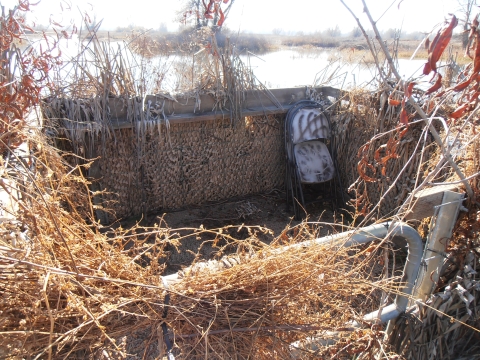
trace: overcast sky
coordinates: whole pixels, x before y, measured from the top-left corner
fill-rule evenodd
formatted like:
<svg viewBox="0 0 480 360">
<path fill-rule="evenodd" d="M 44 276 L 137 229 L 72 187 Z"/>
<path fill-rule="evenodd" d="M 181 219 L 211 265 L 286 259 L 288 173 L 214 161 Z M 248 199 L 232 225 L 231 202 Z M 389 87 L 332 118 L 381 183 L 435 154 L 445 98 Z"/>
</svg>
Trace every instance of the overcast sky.
<svg viewBox="0 0 480 360">
<path fill-rule="evenodd" d="M 277 28 L 293 32 L 301 31 L 309 33 L 339 26 L 344 32 L 348 32 L 356 26 L 355 21 L 338 0 L 299 0 L 291 1 L 257 0 L 236 0 L 225 25 L 234 30 L 267 33 Z M 39 4 L 31 7 L 33 11 L 28 18 L 38 24 L 47 24 L 50 17 L 67 26 L 71 20 L 78 22 L 79 11 L 87 11 L 92 19 L 96 15 L 97 21 L 103 19 L 102 29 L 113 30 L 118 27 L 125 27 L 132 24 L 154 29 L 158 29 L 163 22 L 170 31 L 178 29 L 178 22 L 175 22 L 176 14 L 181 7 L 183 0 L 117 0 L 113 1 L 103 0 L 41 0 Z M 399 0 L 365 0 L 374 18 L 378 20 L 378 27 L 382 30 L 403 28 L 406 32 L 417 31 L 429 32 L 436 25 L 449 18 L 449 13 L 455 13 L 460 16 L 458 0 L 403 0 L 398 8 Z M 368 23 L 362 11 L 362 0 L 344 0 L 364 23 Z M 0 0 L 0 4 L 9 7 L 16 0 Z"/>
</svg>

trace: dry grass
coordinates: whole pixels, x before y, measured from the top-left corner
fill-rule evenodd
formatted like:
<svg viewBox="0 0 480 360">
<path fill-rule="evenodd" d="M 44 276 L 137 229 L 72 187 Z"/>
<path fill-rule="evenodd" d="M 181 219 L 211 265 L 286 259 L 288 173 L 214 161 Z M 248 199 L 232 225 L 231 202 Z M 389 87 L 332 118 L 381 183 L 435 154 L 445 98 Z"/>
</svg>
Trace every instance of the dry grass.
<svg viewBox="0 0 480 360">
<path fill-rule="evenodd" d="M 69 167 L 58 153 L 41 139 L 29 136 L 29 140 L 35 151 L 35 170 L 21 169 L 7 177 L 11 187 L 20 186 L 25 199 L 18 201 L 19 209 L 14 221 L 1 223 L 3 234 L 0 247 L 1 287 L 4 295 L 0 307 L 2 314 L 2 355 L 22 357 L 29 356 L 61 358 L 83 357 L 84 352 L 115 351 L 119 357 L 124 350 L 115 341 L 139 329 L 158 326 L 165 320 L 173 333 L 176 351 L 185 358 L 207 357 L 220 359 L 235 353 L 238 358 L 262 358 L 283 357 L 288 353 L 290 342 L 324 331 L 343 327 L 346 322 L 374 309 L 377 298 L 365 295 L 377 289 L 387 290 L 393 284 L 383 282 L 375 283 L 376 277 L 365 278 L 365 253 L 326 247 L 302 249 L 279 253 L 275 251 L 278 246 L 312 239 L 316 229 L 305 223 L 291 230 L 286 229 L 272 246 L 265 246 L 258 240 L 256 231 L 252 228 L 249 239 L 238 242 L 224 229 L 215 230 L 216 242 L 236 245 L 237 253 L 229 259 L 238 266 L 225 266 L 223 262 L 215 268 L 199 266 L 184 271 L 181 279 L 166 290 L 162 283 L 164 247 L 179 245 L 182 240 L 177 231 L 165 228 L 119 230 L 113 238 L 102 235 L 94 221 L 93 206 L 88 195 L 88 184 L 78 168 Z M 206 229 L 192 229 L 190 233 L 200 236 Z M 170 295 L 169 305 L 164 304 L 167 291 Z M 162 319 L 167 305 L 168 316 Z"/>
<path fill-rule="evenodd" d="M 330 246 L 313 246 L 282 251 L 279 247 L 314 239 L 319 229 L 306 222 L 285 230 L 268 246 L 259 240 L 263 228 L 247 228 L 248 238 L 240 240 L 233 235 L 231 227 L 216 229 L 171 229 L 163 224 L 148 228 L 119 229 L 107 236 L 95 218 L 96 204 L 92 203 L 93 192 L 83 174 L 91 164 L 80 156 L 80 145 L 75 153 L 62 153 L 35 129 L 5 129 L 2 144 L 9 154 L 0 158 L 2 173 L 0 185 L 13 199 L 12 220 L 0 223 L 0 324 L 0 356 L 12 358 L 126 358 L 130 349 L 125 341 L 136 331 L 151 331 L 144 347 L 134 355 L 146 357 L 150 343 L 156 342 L 155 356 L 162 357 L 166 353 L 161 324 L 167 324 L 174 346 L 173 351 L 179 358 L 196 359 L 252 358 L 257 359 L 288 358 L 291 342 L 326 336 L 327 331 L 340 331 L 340 338 L 335 346 L 304 353 L 304 358 L 409 358 L 420 354 L 425 359 L 438 350 L 439 358 L 460 348 L 475 352 L 479 326 L 475 307 L 478 302 L 478 275 L 475 270 L 479 255 L 478 196 L 479 123 L 476 110 L 449 124 L 448 133 L 442 122 L 429 129 L 423 122 L 437 121 L 438 114 L 448 114 L 455 99 L 451 94 L 436 98 L 424 98 L 419 104 L 429 115 L 429 119 L 419 119 L 420 113 L 407 106 L 410 126 L 399 125 L 400 109 L 388 104 L 388 97 L 402 99 L 404 92 L 399 87 L 383 80 L 375 93 L 362 90 L 350 92 L 338 108 L 336 128 L 342 171 L 346 183 L 352 183 L 355 221 L 365 223 L 392 215 L 401 218 L 406 210 L 405 201 L 422 188 L 444 181 L 457 182 L 454 172 L 445 160 L 447 151 L 455 150 L 455 160 L 468 180 L 463 185 L 474 190 L 468 202 L 469 212 L 457 225 L 455 236 L 448 250 L 448 268 L 439 287 L 440 294 L 425 304 L 417 314 L 420 323 L 399 321 L 389 345 L 384 342 L 383 328 L 374 326 L 358 329 L 345 328 L 348 321 L 361 319 L 363 315 L 378 308 L 380 299 L 388 300 L 398 289 L 396 268 L 384 261 L 392 256 L 389 246 L 346 249 Z M 73 124 L 70 140 L 86 137 L 82 122 L 88 116 L 91 132 L 109 133 L 105 123 L 105 99 L 111 96 L 127 99 L 132 121 L 143 124 L 147 111 L 135 97 L 146 93 L 145 84 L 134 79 L 125 58 L 94 41 L 95 71 L 78 57 L 74 65 L 78 82 L 56 88 L 63 90 L 43 109 L 57 119 Z M 240 119 L 244 90 L 258 86 L 252 73 L 229 48 L 223 54 L 213 42 L 198 55 L 200 70 L 192 75 L 193 91 L 212 92 L 220 108 L 227 100 L 234 105 L 231 116 Z M 169 247 L 180 247 L 186 237 L 199 236 L 205 233 L 213 236 L 212 246 L 217 250 L 217 262 L 201 263 L 199 253 L 193 265 L 167 286 L 162 282 Z M 32 154 L 23 159 L 8 146 L 27 139 Z M 434 129 L 441 130 L 441 144 L 434 145 L 428 135 Z M 459 148 L 440 146 L 450 142 L 449 135 L 460 143 Z M 71 158 L 77 158 L 83 166 L 73 166 Z M 140 130 L 138 139 L 140 146 L 143 134 Z M 400 333 L 407 341 L 397 341 Z M 387 69 L 383 75 L 392 73 L 393 69 Z M 453 347 L 447 341 L 458 341 Z"/>
</svg>

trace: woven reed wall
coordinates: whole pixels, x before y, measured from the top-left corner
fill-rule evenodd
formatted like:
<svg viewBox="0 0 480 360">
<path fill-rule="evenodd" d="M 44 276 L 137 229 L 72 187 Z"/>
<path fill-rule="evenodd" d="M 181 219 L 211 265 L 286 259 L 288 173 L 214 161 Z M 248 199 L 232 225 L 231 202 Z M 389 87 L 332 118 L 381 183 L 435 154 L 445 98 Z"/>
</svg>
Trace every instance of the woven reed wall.
<svg viewBox="0 0 480 360">
<path fill-rule="evenodd" d="M 170 209 L 177 209 L 192 205 L 260 192 L 283 187 L 285 166 L 284 161 L 283 116 L 249 117 L 233 126 L 229 119 L 224 120 L 171 124 L 168 132 L 163 126 L 161 131 L 156 130 L 140 135 L 138 130 L 130 129 L 116 130 L 113 135 L 105 141 L 95 141 L 96 152 L 100 157 L 96 164 L 100 188 L 108 191 L 103 197 L 104 206 L 114 211 L 109 218 L 137 215 L 153 210 Z"/>
</svg>

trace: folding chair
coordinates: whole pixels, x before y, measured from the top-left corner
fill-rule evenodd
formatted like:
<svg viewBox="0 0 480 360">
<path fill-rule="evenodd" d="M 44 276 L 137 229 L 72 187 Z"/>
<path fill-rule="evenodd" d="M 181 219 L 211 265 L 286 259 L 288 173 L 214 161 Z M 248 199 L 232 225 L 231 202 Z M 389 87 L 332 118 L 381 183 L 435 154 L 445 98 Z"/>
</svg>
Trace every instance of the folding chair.
<svg viewBox="0 0 480 360">
<path fill-rule="evenodd" d="M 285 121 L 286 183 L 287 211 L 292 201 L 295 217 L 298 221 L 301 217 L 301 213 L 305 206 L 305 202 L 302 184 L 313 184 L 328 183 L 333 186 L 333 192 L 329 191 L 334 208 L 336 207 L 336 195 L 338 191 L 342 196 L 340 178 L 336 170 L 336 165 L 332 150 L 332 132 L 328 114 L 318 102 L 307 100 L 301 100 L 293 105 L 288 112 Z"/>
</svg>

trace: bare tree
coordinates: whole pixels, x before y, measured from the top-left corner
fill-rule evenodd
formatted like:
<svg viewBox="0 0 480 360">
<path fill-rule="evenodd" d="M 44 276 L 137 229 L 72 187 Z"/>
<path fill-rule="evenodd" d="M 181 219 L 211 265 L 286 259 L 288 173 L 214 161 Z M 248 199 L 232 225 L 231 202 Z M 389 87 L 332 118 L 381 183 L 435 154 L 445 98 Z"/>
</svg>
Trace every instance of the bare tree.
<svg viewBox="0 0 480 360">
<path fill-rule="evenodd" d="M 462 37 L 462 43 L 463 47 L 467 47 L 469 34 L 468 34 L 470 26 L 470 22 L 472 19 L 472 15 L 473 7 L 477 4 L 477 0 L 457 0 L 458 3 L 460 8 L 459 10 L 463 15 L 464 26 L 463 27 L 464 31 Z"/>
<path fill-rule="evenodd" d="M 362 36 L 362 32 L 360 28 L 358 26 L 353 28 L 350 34 L 350 36 L 354 38 L 358 38 Z"/>
<path fill-rule="evenodd" d="M 326 30 L 325 31 L 325 35 L 331 37 L 339 37 L 341 35 L 341 31 L 339 25 L 337 25 L 333 28 L 329 28 Z"/>
</svg>

